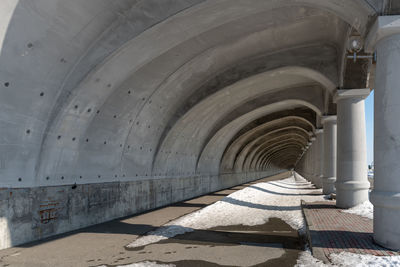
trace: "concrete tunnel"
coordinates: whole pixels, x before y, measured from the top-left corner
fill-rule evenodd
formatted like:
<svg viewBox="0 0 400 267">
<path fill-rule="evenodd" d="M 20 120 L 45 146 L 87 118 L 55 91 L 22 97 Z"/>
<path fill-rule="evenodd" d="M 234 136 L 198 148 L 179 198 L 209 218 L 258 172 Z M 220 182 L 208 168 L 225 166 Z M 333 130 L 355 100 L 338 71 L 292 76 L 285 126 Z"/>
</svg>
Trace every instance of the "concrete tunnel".
<svg viewBox="0 0 400 267">
<path fill-rule="evenodd" d="M 373 82 L 374 66 L 369 58 L 348 59 L 348 40 L 364 41 L 377 15 L 398 11 L 395 1 L 337 0 L 166 0 L 162 1 L 112 0 L 11 0 L 0 2 L 0 214 L 0 249 L 148 210 L 224 188 L 294 169 L 306 176 L 305 155 L 318 129 L 323 128 L 323 118 L 337 114 L 335 95 L 338 89 L 369 88 Z"/>
</svg>

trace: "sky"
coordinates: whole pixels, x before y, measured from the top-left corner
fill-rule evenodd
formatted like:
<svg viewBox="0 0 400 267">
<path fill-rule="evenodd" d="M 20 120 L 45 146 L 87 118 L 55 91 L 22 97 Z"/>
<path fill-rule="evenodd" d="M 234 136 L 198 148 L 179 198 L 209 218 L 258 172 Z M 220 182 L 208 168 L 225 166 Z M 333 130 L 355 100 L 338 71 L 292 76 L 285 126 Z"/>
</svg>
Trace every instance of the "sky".
<svg viewBox="0 0 400 267">
<path fill-rule="evenodd" d="M 374 91 L 371 92 L 371 93 L 365 101 L 365 112 L 366 122 L 367 152 L 367 163 L 370 164 L 373 162 L 373 154 L 374 134 Z"/>
</svg>

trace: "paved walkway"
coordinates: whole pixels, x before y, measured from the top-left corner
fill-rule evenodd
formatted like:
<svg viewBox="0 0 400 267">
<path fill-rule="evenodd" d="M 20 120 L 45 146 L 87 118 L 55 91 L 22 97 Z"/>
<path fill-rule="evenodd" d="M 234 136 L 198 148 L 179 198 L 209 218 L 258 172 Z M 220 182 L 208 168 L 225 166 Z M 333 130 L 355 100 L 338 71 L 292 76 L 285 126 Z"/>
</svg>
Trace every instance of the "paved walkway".
<svg viewBox="0 0 400 267">
<path fill-rule="evenodd" d="M 137 250 L 128 250 L 125 246 L 140 236 L 170 221 L 211 204 L 236 191 L 256 183 L 260 182 L 277 180 L 288 177 L 288 173 L 270 177 L 175 204 L 146 213 L 97 225 L 44 240 L 0 251 L 0 266 L 6 266 L 10 267 L 19 266 L 40 267 L 45 266 L 96 266 L 103 265 L 112 266 L 126 264 L 146 260 L 156 261 L 160 259 L 181 266 L 220 266 L 209 262 L 196 260 L 203 257 L 206 253 L 216 258 L 219 262 L 230 258 L 221 256 L 225 252 L 243 259 L 247 257 L 256 262 L 264 262 L 261 266 L 265 266 L 266 259 L 270 265 L 292 266 L 302 249 L 296 232 L 281 220 L 272 220 L 267 224 L 255 227 L 222 227 L 205 231 L 197 231 Z M 188 261 L 178 261 L 184 255 L 188 255 L 194 260 Z M 260 238 L 264 240 L 263 247 L 259 243 Z M 227 262 L 221 262 L 220 265 L 232 265 Z"/>
<path fill-rule="evenodd" d="M 334 253 L 339 253 L 343 251 L 362 254 L 370 254 L 378 256 L 385 256 L 400 255 L 400 253 L 383 248 L 373 242 L 372 234 L 373 234 L 373 220 L 358 215 L 341 212 L 341 209 L 335 208 L 335 201 L 327 201 L 323 202 L 303 203 L 302 207 L 307 222 L 309 237 L 311 240 L 313 254 L 316 258 L 328 262 L 329 254 Z"/>
</svg>

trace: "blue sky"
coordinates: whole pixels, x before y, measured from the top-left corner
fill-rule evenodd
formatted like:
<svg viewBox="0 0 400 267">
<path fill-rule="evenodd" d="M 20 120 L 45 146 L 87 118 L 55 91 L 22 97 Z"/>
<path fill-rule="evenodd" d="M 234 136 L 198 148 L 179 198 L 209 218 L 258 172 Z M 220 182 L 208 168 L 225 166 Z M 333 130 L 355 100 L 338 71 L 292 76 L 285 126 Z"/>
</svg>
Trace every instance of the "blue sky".
<svg viewBox="0 0 400 267">
<path fill-rule="evenodd" d="M 371 164 L 373 160 L 373 154 L 374 134 L 374 91 L 371 92 L 371 93 L 365 101 L 365 112 L 366 122 L 367 152 L 367 164 Z"/>
</svg>

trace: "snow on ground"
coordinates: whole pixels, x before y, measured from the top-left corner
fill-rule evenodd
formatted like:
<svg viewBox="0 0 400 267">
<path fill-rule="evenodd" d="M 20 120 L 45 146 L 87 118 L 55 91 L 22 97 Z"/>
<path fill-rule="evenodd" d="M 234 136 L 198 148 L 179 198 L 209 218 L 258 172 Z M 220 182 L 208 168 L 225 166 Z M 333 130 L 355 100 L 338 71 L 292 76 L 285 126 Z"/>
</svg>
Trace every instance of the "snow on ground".
<svg viewBox="0 0 400 267">
<path fill-rule="evenodd" d="M 169 264 L 159 264 L 155 262 L 145 261 L 144 262 L 140 262 L 126 265 L 119 265 L 116 267 L 174 267 L 177 265 Z M 97 266 L 100 267 L 108 267 L 105 265 L 100 265 L 102 266 Z"/>
<path fill-rule="evenodd" d="M 292 177 L 282 180 L 255 184 L 231 194 L 219 201 L 205 208 L 177 219 L 161 227 L 145 236 L 139 238 L 127 246 L 129 247 L 137 247 L 146 245 L 197 229 L 206 229 L 219 226 L 236 225 L 258 225 L 266 223 L 269 218 L 276 217 L 282 219 L 292 227 L 304 234 L 305 224 L 300 205 L 300 200 L 302 199 L 308 202 L 325 200 L 323 195 L 312 195 L 311 193 L 320 189 L 315 189 L 311 184 L 301 177 L 297 176 L 296 180 Z M 346 252 L 329 255 L 333 264 L 326 264 L 312 256 L 311 252 L 308 250 L 301 253 L 295 266 L 300 267 L 310 266 L 315 267 L 322 267 L 347 266 L 358 267 L 371 266 L 376 267 L 384 266 L 388 267 L 396 266 L 400 266 L 400 256 L 383 256 L 363 255 Z M 372 219 L 373 205 L 368 201 L 344 212 L 352 213 L 367 217 Z M 162 265 L 152 262 L 143 262 L 124 266 L 123 267 L 142 267 L 175 266 L 173 265 Z"/>
<path fill-rule="evenodd" d="M 396 267 L 400 266 L 400 256 L 379 256 L 358 254 L 346 252 L 342 252 L 338 254 L 331 254 L 330 257 L 333 264 L 326 264 L 319 260 L 315 258 L 311 255 L 310 251 L 306 251 L 301 253 L 300 257 L 298 258 L 297 263 L 294 267 L 310 267 L 308 266 L 317 267 L 332 267 L 336 266 L 345 267 Z"/>
<path fill-rule="evenodd" d="M 309 193 L 320 191 L 302 177 L 297 176 L 296 180 L 292 177 L 282 180 L 255 184 L 235 192 L 215 203 L 200 210 L 177 219 L 159 228 L 145 236 L 139 238 L 127 246 L 129 247 L 138 247 L 143 246 L 187 232 L 197 229 L 207 229 L 219 226 L 238 225 L 260 225 L 266 223 L 269 218 L 276 217 L 282 219 L 295 229 L 301 232 L 305 232 L 305 224 L 300 205 L 301 198 L 308 202 L 324 200 L 323 195 L 313 195 Z"/>
<path fill-rule="evenodd" d="M 293 267 L 329 267 L 333 265 L 328 265 L 312 256 L 311 252 L 308 250 L 303 252 L 302 252 L 297 260 L 297 264 Z"/>
<path fill-rule="evenodd" d="M 366 201 L 352 208 L 346 210 L 342 210 L 342 212 L 354 214 L 369 218 L 369 219 L 373 219 L 373 206 L 371 202 L 370 201 Z"/>
<path fill-rule="evenodd" d="M 333 263 L 334 264 L 340 266 L 345 266 L 362 267 L 367 266 L 372 267 L 380 267 L 387 266 L 385 267 L 394 266 L 400 266 L 400 256 L 380 256 L 368 255 L 356 254 L 347 252 L 343 252 L 339 254 L 331 254 L 330 257 Z"/>
</svg>

